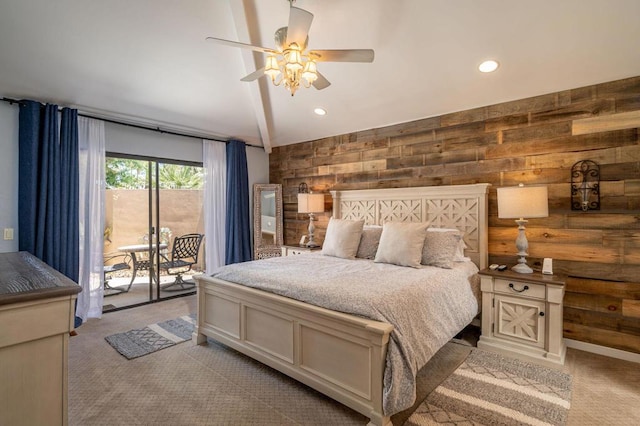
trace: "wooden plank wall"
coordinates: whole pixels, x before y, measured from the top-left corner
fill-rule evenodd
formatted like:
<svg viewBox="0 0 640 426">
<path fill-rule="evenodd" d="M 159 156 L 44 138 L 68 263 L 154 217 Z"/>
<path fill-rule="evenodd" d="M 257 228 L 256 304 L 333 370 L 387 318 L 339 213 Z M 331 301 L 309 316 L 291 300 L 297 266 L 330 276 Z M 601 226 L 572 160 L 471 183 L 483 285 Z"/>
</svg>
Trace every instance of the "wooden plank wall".
<svg viewBox="0 0 640 426">
<path fill-rule="evenodd" d="M 553 257 L 555 271 L 569 274 L 565 299 L 564 337 L 600 345 L 640 353 L 640 142 L 640 76 L 632 78 L 544 95 L 401 124 L 275 148 L 270 156 L 270 181 L 283 184 L 285 243 L 296 243 L 306 231 L 308 218 L 297 213 L 296 188 L 305 181 L 312 190 L 326 193 L 326 213 L 316 223 L 318 239 L 322 241 L 331 209 L 330 189 L 353 189 L 463 184 L 485 182 L 492 183 L 489 204 L 489 240 L 490 262 L 515 264 L 515 222 L 497 218 L 496 187 L 520 184 L 548 184 L 550 214 L 548 218 L 530 220 L 526 230 L 530 245 L 530 262 L 539 265 L 543 257 Z M 596 161 L 601 166 L 601 211 L 580 212 L 570 210 L 570 169 L 575 162 L 586 159 Z"/>
</svg>

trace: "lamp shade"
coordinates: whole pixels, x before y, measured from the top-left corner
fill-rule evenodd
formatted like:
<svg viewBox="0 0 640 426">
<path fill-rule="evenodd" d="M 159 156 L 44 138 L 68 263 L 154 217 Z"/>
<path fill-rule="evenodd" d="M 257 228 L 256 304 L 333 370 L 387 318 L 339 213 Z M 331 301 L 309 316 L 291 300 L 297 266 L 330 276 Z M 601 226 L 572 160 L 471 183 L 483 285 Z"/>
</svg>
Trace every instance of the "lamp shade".
<svg viewBox="0 0 640 426">
<path fill-rule="evenodd" d="M 317 66 L 315 62 L 316 61 L 310 60 L 306 62 L 302 75 L 302 77 L 306 79 L 309 84 L 311 84 L 318 78 L 317 73 Z"/>
<path fill-rule="evenodd" d="M 279 65 L 276 56 L 270 54 L 267 58 L 264 73 L 268 75 L 274 80 L 280 73 Z"/>
<path fill-rule="evenodd" d="M 320 193 L 298 193 L 298 213 L 317 213 L 324 212 L 324 194 Z"/>
<path fill-rule="evenodd" d="M 498 208 L 498 218 L 539 218 L 548 216 L 548 192 L 546 186 L 521 186 L 512 187 L 503 187 L 497 189 Z"/>
<path fill-rule="evenodd" d="M 299 49 L 296 45 L 291 47 L 285 51 L 284 56 L 286 64 L 285 63 L 285 68 L 294 72 L 303 69 L 301 54 Z"/>
</svg>

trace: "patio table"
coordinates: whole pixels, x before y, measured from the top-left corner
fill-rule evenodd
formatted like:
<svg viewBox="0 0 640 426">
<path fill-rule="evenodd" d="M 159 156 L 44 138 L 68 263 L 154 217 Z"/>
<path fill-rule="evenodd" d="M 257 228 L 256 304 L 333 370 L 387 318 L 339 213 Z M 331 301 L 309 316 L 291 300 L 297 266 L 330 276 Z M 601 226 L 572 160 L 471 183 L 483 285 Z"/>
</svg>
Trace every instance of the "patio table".
<svg viewBox="0 0 640 426">
<path fill-rule="evenodd" d="M 129 284 L 129 289 L 134 281 L 139 270 L 148 270 L 154 282 L 155 282 L 154 265 L 155 252 L 158 246 L 160 250 L 167 249 L 168 245 L 165 243 L 161 243 L 157 245 L 154 243 L 150 244 L 137 244 L 118 247 L 118 251 L 129 253 L 133 263 L 133 271 L 131 280 Z M 144 258 L 139 255 L 143 253 L 149 253 L 149 258 Z"/>
</svg>

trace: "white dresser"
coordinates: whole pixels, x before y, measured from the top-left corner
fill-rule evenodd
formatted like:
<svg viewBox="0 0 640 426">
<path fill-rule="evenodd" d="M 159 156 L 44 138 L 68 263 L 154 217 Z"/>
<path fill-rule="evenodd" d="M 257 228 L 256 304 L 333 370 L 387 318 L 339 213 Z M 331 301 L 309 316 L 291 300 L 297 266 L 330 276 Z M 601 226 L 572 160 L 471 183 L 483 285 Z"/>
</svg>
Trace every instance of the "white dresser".
<svg viewBox="0 0 640 426">
<path fill-rule="evenodd" d="M 74 328 L 74 305 L 80 286 L 26 252 L 0 254 L 0 425 L 64 425 L 68 424 L 67 411 L 67 375 L 69 334 Z"/>
</svg>

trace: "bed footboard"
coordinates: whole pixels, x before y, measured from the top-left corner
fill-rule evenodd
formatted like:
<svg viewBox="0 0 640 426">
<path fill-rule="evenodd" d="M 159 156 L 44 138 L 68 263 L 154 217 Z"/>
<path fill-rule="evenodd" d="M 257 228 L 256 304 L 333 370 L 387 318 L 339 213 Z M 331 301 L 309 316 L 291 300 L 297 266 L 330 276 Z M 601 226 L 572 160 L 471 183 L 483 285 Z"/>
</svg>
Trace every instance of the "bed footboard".
<svg viewBox="0 0 640 426">
<path fill-rule="evenodd" d="M 196 277 L 198 298 L 198 310 L 197 323 L 193 336 L 194 343 L 203 344 L 210 337 L 297 380 L 342 403 L 370 418 L 370 425 L 391 425 L 390 418 L 383 415 L 382 404 L 383 378 L 388 340 L 393 327 L 389 324 L 365 319 L 329 310 L 277 295 L 201 275 Z"/>
</svg>

